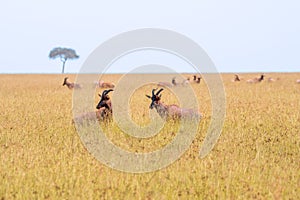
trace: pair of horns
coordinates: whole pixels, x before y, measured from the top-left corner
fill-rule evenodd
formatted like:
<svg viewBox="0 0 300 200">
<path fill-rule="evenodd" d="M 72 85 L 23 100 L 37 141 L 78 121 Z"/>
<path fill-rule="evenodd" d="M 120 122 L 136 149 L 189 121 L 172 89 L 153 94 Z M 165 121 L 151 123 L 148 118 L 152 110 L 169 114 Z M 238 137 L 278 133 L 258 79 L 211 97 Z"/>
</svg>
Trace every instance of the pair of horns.
<svg viewBox="0 0 300 200">
<path fill-rule="evenodd" d="M 152 92 L 152 96 L 159 95 L 163 90 L 163 88 L 161 88 L 156 94 L 154 93 L 156 89 L 153 89 Z"/>
<path fill-rule="evenodd" d="M 103 95 L 97 94 L 101 97 L 102 96 L 102 97 L 107 95 L 109 92 L 113 91 L 113 89 L 108 89 L 110 90 L 104 90 L 102 93 L 102 94 Z"/>
</svg>

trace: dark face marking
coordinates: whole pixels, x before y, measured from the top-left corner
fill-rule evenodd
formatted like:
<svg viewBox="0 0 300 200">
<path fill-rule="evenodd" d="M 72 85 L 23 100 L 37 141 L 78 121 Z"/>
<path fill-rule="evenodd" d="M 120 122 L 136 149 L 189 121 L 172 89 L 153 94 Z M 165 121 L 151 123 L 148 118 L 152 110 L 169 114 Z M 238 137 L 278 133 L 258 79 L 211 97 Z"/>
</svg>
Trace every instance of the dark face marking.
<svg viewBox="0 0 300 200">
<path fill-rule="evenodd" d="M 109 108 L 107 104 L 107 102 L 109 99 L 110 98 L 106 95 L 104 96 L 102 96 L 99 102 L 96 107 L 98 109 L 102 108 L 103 107 Z"/>
<path fill-rule="evenodd" d="M 108 97 L 108 93 L 114 90 L 110 89 L 108 90 L 104 90 L 101 96 L 99 93 L 99 95 L 101 98 L 97 106 L 95 107 L 98 109 L 102 108 L 103 107 L 110 109 L 108 105 L 107 106 L 107 102 L 110 98 Z"/>
<path fill-rule="evenodd" d="M 151 109 L 153 109 L 154 106 L 157 105 L 161 98 L 161 95 L 159 95 L 163 90 L 163 88 L 159 90 L 156 94 L 154 93 L 156 89 L 153 89 L 152 92 L 152 96 L 146 95 L 146 98 L 147 96 L 150 100 L 151 98 L 151 103 L 149 107 Z"/>
<path fill-rule="evenodd" d="M 160 97 L 162 96 L 155 95 L 151 97 L 150 96 L 146 96 L 151 99 L 151 103 L 149 107 L 151 109 L 153 109 L 154 106 L 157 105 L 160 100 Z"/>
</svg>

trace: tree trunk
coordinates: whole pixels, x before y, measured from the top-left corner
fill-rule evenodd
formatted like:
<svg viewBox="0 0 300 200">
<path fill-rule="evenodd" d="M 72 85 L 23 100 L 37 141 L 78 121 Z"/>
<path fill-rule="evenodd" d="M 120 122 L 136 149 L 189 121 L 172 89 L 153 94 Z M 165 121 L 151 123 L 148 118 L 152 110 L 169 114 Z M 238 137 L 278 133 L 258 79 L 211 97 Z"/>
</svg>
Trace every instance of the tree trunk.
<svg viewBox="0 0 300 200">
<path fill-rule="evenodd" d="M 64 74 L 64 70 L 66 61 L 67 60 L 63 61 L 62 72 L 62 74 Z"/>
</svg>

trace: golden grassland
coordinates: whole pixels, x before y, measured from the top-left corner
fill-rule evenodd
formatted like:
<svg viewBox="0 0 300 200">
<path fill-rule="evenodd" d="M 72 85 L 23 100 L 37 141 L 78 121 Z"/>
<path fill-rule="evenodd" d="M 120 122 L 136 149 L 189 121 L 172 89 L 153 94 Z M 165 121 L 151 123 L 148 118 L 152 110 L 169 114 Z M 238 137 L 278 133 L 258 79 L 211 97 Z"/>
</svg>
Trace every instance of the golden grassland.
<svg viewBox="0 0 300 200">
<path fill-rule="evenodd" d="M 248 84 L 244 81 L 257 75 L 255 74 L 242 74 L 243 80 L 238 83 L 231 82 L 233 74 L 222 74 L 226 95 L 226 118 L 222 133 L 217 143 L 211 153 L 203 159 L 199 159 L 199 150 L 204 140 L 211 116 L 211 105 L 209 93 L 204 82 L 192 85 L 199 101 L 201 111 L 205 116 L 200 122 L 197 135 L 190 147 L 181 158 L 168 167 L 158 171 L 144 174 L 132 174 L 114 170 L 100 163 L 88 152 L 82 143 L 72 122 L 72 91 L 61 85 L 64 75 L 0 75 L 0 157 L 0 199 L 134 199 L 172 199 L 176 198 L 189 199 L 298 199 L 300 191 L 300 84 L 296 84 L 295 80 L 300 78 L 300 74 L 266 74 L 280 80 L 272 83 L 265 81 L 258 84 Z M 124 149 L 139 152 L 148 152 L 162 147 L 172 140 L 177 128 L 173 122 L 168 122 L 162 130 L 160 134 L 152 138 L 139 140 L 122 133 L 114 123 L 104 124 L 107 136 L 116 144 Z M 143 87 L 132 96 L 130 106 L 133 120 L 138 123 L 149 123 L 149 108 L 150 101 L 144 95 L 150 93 L 150 87 Z M 173 103 L 177 100 L 166 90 L 163 95 L 163 101 L 167 103 Z M 121 75 L 105 75 L 103 79 L 117 82 Z M 71 80 L 75 80 L 75 75 L 69 75 Z"/>
</svg>

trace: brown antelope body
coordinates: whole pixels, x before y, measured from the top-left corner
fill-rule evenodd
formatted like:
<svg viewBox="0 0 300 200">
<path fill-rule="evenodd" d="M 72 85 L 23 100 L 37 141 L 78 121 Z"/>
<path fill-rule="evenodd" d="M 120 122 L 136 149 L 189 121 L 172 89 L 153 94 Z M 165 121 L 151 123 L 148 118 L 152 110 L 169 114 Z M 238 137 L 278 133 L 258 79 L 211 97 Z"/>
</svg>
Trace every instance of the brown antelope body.
<svg viewBox="0 0 300 200">
<path fill-rule="evenodd" d="M 188 77 L 187 79 L 182 81 L 182 83 L 178 83 L 176 80 L 176 77 L 172 78 L 172 79 L 171 83 L 167 82 L 159 82 L 157 86 L 160 87 L 171 87 L 182 86 L 186 86 L 190 83 L 190 79 Z"/>
<path fill-rule="evenodd" d="M 162 87 L 173 87 L 173 84 L 168 82 L 159 82 L 157 85 L 157 86 Z"/>
<path fill-rule="evenodd" d="M 65 85 L 70 89 L 80 89 L 81 87 L 81 85 L 76 83 L 72 83 L 68 81 L 68 77 L 65 77 L 64 79 L 63 86 L 65 86 Z"/>
<path fill-rule="evenodd" d="M 115 86 L 115 84 L 110 82 L 108 82 L 100 81 L 95 84 L 100 88 L 114 88 Z"/>
<path fill-rule="evenodd" d="M 183 79 L 182 86 L 186 86 L 190 84 L 190 78 L 188 78 L 184 80 Z"/>
<path fill-rule="evenodd" d="M 172 87 L 177 85 L 175 78 L 173 78 L 171 83 L 167 82 L 160 82 L 157 84 L 159 88 L 160 87 Z"/>
<path fill-rule="evenodd" d="M 272 77 L 268 78 L 268 82 L 275 82 L 279 80 L 279 78 L 270 78 Z"/>
<path fill-rule="evenodd" d="M 258 83 L 263 81 L 264 79 L 264 75 L 263 74 L 258 78 L 256 78 L 247 80 L 247 83 Z"/>
<path fill-rule="evenodd" d="M 150 98 L 152 101 L 149 107 L 151 109 L 155 108 L 161 118 L 165 119 L 169 119 L 169 118 L 173 119 L 186 118 L 201 118 L 201 114 L 197 111 L 192 109 L 181 108 L 178 106 L 174 104 L 170 105 L 167 105 L 161 102 L 161 97 L 160 93 L 164 90 L 162 89 L 160 89 L 155 95 L 155 89 L 153 89 L 152 92 L 152 96 L 146 95 L 146 97 Z"/>
<path fill-rule="evenodd" d="M 102 121 L 110 119 L 110 118 L 112 114 L 112 108 L 111 101 L 108 95 L 109 92 L 114 90 L 111 89 L 109 90 L 104 90 L 101 96 L 99 93 L 99 95 L 101 98 L 99 102 L 96 107 L 97 111 L 84 113 L 76 117 L 75 117 L 74 121 L 80 124 L 81 124 L 85 121 L 95 121 L 97 120 Z"/>
</svg>

